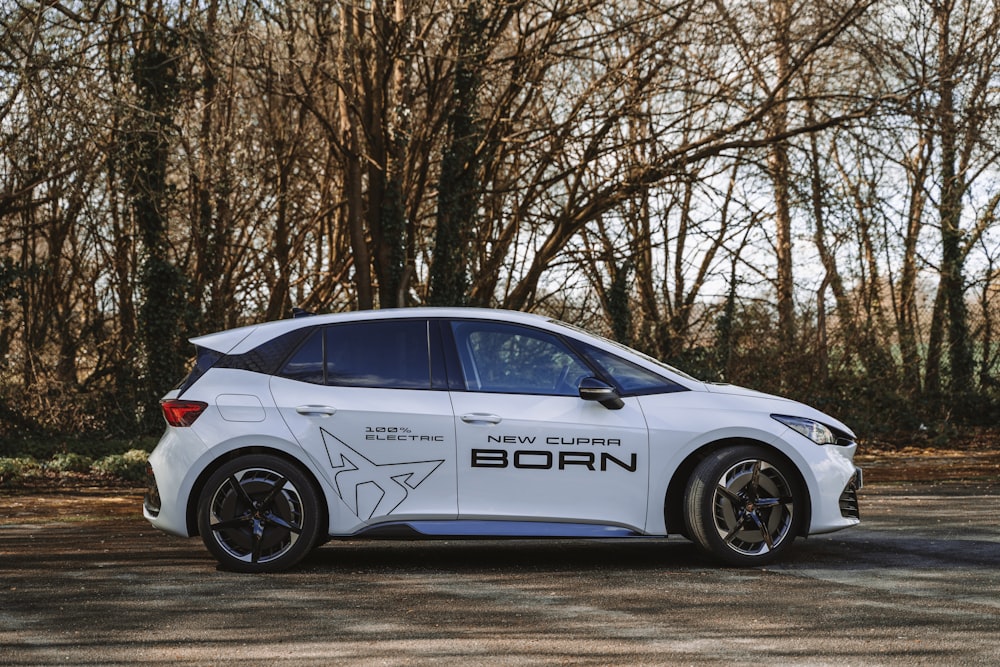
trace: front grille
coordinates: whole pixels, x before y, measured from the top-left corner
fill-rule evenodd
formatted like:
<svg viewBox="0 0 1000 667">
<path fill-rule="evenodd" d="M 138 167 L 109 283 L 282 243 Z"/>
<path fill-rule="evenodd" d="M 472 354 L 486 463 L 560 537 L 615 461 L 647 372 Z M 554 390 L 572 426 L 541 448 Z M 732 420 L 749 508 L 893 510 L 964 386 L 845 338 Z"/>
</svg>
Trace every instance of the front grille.
<svg viewBox="0 0 1000 667">
<path fill-rule="evenodd" d="M 861 471 L 859 468 L 844 490 L 839 499 L 839 506 L 842 516 L 846 518 L 860 519 L 860 515 L 857 491 L 863 485 Z"/>
</svg>

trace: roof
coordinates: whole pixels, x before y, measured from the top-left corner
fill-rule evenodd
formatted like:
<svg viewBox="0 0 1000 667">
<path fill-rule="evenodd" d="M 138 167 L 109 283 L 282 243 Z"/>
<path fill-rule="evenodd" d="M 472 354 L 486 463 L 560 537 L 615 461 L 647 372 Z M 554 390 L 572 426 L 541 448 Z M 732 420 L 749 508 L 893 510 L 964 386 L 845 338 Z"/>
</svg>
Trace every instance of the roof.
<svg viewBox="0 0 1000 667">
<path fill-rule="evenodd" d="M 227 354 L 238 354 L 249 351 L 264 342 L 284 333 L 305 327 L 362 320 L 428 318 L 499 319 L 505 321 L 537 324 L 551 321 L 549 317 L 509 310 L 462 307 L 417 307 L 343 312 L 285 319 L 241 327 L 209 334 L 189 339 L 193 344 Z"/>
</svg>

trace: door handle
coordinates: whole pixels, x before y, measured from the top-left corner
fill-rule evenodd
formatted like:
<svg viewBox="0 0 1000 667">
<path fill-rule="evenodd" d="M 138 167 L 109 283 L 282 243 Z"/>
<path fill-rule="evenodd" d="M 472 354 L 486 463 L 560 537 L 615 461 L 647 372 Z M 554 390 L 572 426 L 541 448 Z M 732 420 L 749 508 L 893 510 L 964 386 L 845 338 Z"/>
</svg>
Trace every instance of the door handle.
<svg viewBox="0 0 1000 667">
<path fill-rule="evenodd" d="M 463 422 L 471 424 L 499 424 L 503 419 L 499 416 L 494 414 L 482 413 L 471 413 L 460 416 Z"/>
<path fill-rule="evenodd" d="M 295 408 L 296 412 L 305 416 L 311 416 L 326 417 L 334 415 L 337 409 L 331 406 L 313 405 L 303 405 Z"/>
</svg>

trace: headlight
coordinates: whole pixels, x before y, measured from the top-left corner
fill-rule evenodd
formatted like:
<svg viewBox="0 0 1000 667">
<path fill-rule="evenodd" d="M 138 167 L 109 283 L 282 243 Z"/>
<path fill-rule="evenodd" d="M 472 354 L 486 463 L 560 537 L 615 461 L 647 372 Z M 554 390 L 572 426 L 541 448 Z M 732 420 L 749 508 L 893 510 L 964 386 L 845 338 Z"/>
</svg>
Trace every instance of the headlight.
<svg viewBox="0 0 1000 667">
<path fill-rule="evenodd" d="M 814 420 L 805 418 L 782 415 L 772 415 L 773 418 L 788 427 L 796 431 L 819 445 L 833 444 L 837 444 L 837 437 L 830 428 L 823 424 Z"/>
</svg>

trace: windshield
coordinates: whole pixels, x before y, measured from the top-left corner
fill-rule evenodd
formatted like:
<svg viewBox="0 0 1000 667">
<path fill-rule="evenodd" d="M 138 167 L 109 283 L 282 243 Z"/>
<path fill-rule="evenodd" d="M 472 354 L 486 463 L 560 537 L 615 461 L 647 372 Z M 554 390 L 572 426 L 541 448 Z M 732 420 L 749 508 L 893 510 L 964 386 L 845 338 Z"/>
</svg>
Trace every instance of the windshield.
<svg viewBox="0 0 1000 667">
<path fill-rule="evenodd" d="M 585 334 L 590 337 L 596 338 L 617 348 L 638 356 L 673 373 L 691 381 L 700 382 L 698 379 L 683 371 L 660 360 L 616 341 L 586 330 L 578 326 L 554 319 L 550 319 L 549 322 L 562 326 L 577 332 Z"/>
</svg>

